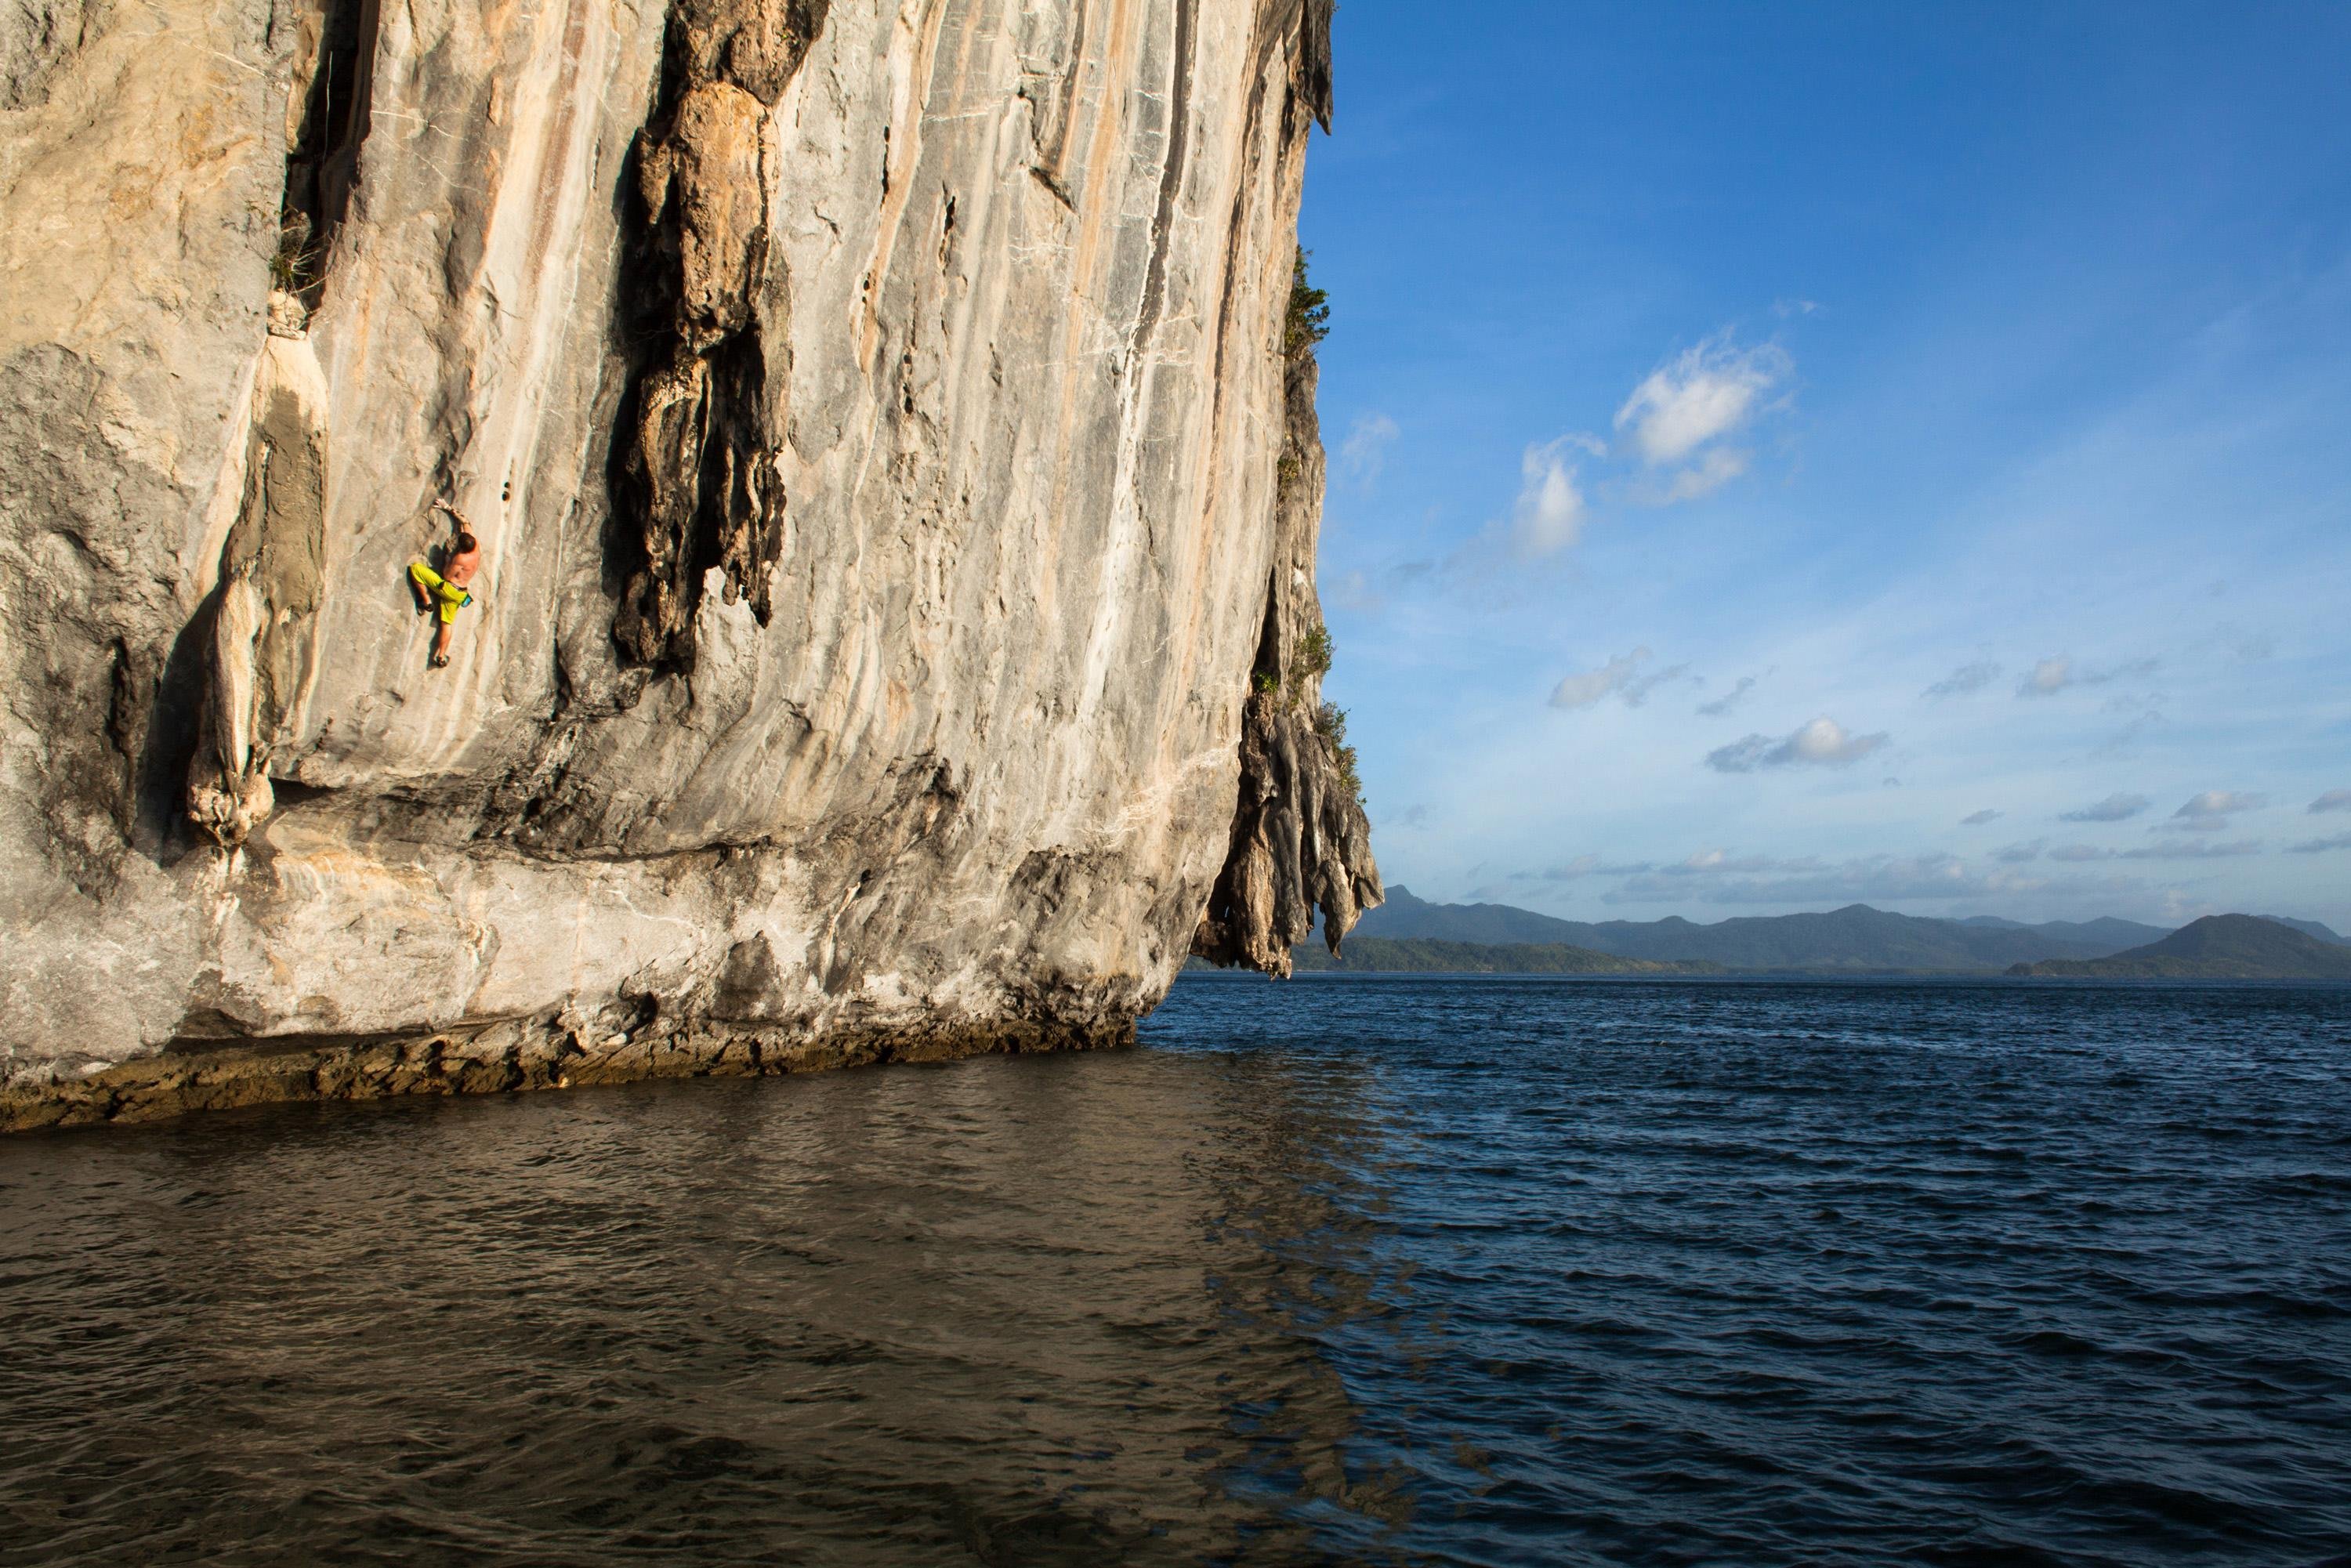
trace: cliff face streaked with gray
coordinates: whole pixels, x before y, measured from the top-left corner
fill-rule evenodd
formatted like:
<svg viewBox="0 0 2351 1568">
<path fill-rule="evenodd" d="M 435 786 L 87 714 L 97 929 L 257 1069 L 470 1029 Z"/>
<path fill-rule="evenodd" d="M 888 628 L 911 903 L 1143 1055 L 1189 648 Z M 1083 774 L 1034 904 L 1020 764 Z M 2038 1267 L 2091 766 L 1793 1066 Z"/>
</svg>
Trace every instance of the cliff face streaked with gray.
<svg viewBox="0 0 2351 1568">
<path fill-rule="evenodd" d="M 312 5 L 36 0 L 0 21 L 0 553 L 1 1029 L 11 1122 L 132 1114 L 263 1095 L 472 1088 L 1114 1040 L 1163 994 L 1189 948 L 1274 969 L 1317 901 L 1339 932 L 1379 893 L 1358 806 L 1317 730 L 1311 674 L 1264 713 L 1250 680 L 1319 622 L 1311 576 L 1322 487 L 1311 361 L 1283 340 L 1308 125 L 1328 107 L 1328 0 L 724 0 Z M 429 504 L 445 495 L 474 520 L 487 553 L 448 669 L 434 670 L 402 571 L 446 534 Z"/>
</svg>

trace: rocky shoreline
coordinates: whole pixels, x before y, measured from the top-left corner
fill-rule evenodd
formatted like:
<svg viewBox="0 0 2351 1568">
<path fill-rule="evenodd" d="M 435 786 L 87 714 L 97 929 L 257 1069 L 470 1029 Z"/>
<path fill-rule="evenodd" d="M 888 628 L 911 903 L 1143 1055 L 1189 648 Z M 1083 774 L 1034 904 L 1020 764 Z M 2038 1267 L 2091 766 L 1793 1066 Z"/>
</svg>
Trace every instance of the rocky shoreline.
<svg viewBox="0 0 2351 1568">
<path fill-rule="evenodd" d="M 426 1035 L 354 1040 L 309 1036 L 262 1040 L 182 1040 L 162 1053 L 113 1066 L 84 1077 L 0 1086 L 0 1133 L 165 1121 L 189 1113 L 276 1103 L 564 1090 L 660 1079 L 763 1077 L 897 1062 L 937 1062 L 980 1055 L 1114 1049 L 1134 1043 L 1134 1021 L 1113 1017 L 1092 1023 L 1021 1023 L 837 1030 L 815 1033 L 776 1027 L 684 1027 L 587 1038 L 559 1017 L 511 1020 Z"/>
</svg>

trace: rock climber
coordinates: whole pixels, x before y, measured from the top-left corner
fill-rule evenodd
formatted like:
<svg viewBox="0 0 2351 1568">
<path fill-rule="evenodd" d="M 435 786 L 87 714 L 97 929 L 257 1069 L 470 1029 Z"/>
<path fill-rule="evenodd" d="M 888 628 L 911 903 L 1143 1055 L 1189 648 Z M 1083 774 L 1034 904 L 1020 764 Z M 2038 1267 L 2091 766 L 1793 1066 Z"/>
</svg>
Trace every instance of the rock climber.
<svg viewBox="0 0 2351 1568">
<path fill-rule="evenodd" d="M 426 560 L 413 561 L 408 572 L 420 612 L 438 610 L 439 625 L 430 661 L 434 669 L 448 666 L 456 611 L 474 601 L 467 589 L 481 565 L 480 546 L 467 518 L 446 500 L 435 500 L 434 507 L 449 515 L 457 529 L 443 567 L 437 573 Z"/>
</svg>

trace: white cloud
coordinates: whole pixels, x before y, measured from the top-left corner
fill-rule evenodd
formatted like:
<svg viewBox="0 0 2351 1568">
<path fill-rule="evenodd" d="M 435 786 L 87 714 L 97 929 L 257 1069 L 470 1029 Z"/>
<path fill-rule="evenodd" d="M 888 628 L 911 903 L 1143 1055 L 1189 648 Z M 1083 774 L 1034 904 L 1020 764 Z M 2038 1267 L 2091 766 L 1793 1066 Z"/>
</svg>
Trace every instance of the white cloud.
<svg viewBox="0 0 2351 1568">
<path fill-rule="evenodd" d="M 1615 416 L 1614 428 L 1628 432 L 1644 461 L 1652 467 L 1678 464 L 1701 447 L 1744 427 L 1762 409 L 1767 394 L 1787 377 L 1792 367 L 1785 352 L 1771 343 L 1742 350 L 1733 348 L 1725 334 L 1689 349 L 1652 371 L 1635 389 Z"/>
<path fill-rule="evenodd" d="M 1401 434 L 1396 422 L 1383 413 L 1371 413 L 1356 418 L 1340 449 L 1342 473 L 1355 483 L 1367 486 L 1378 476 L 1384 465 L 1385 449 Z"/>
<path fill-rule="evenodd" d="M 2237 791 L 2208 790 L 2189 799 L 2157 831 L 2174 832 L 2210 833 L 2225 830 L 2231 816 L 2265 806 L 2268 799 L 2261 794 Z"/>
<path fill-rule="evenodd" d="M 1578 469 L 1565 459 L 1570 447 L 1591 450 L 1590 437 L 1564 436 L 1549 443 L 1529 445 L 1522 455 L 1522 486 L 1513 509 L 1512 545 L 1520 559 L 1535 559 L 1552 555 L 1576 543 L 1586 515 L 1586 502 L 1577 484 Z"/>
<path fill-rule="evenodd" d="M 2151 658 L 2135 660 L 2120 665 L 2097 669 L 2077 666 L 2070 656 L 2060 655 L 2041 659 L 2016 690 L 2019 696 L 2047 696 L 2074 686 L 2099 685 L 2121 680 L 2137 678 L 2153 674 L 2160 662 Z"/>
<path fill-rule="evenodd" d="M 1565 709 L 1580 709 L 1593 706 L 1612 694 L 1625 693 L 1627 703 L 1636 706 L 1646 692 L 1646 685 L 1642 685 L 1638 695 L 1629 695 L 1637 679 L 1639 665 L 1653 655 L 1645 645 L 1627 654 L 1614 656 L 1599 670 L 1567 675 L 1558 684 L 1549 700 L 1552 706 Z"/>
<path fill-rule="evenodd" d="M 1708 451 L 1698 463 L 1676 472 L 1661 488 L 1650 488 L 1636 493 L 1635 498 L 1649 505 L 1666 506 L 1701 497 L 1744 474 L 1750 466 L 1750 455 L 1742 449 L 1718 447 Z"/>
<path fill-rule="evenodd" d="M 2306 810 L 2312 813 L 2321 813 L 2351 810 L 2351 789 L 2335 789 L 2323 793 L 2311 802 Z"/>
<path fill-rule="evenodd" d="M 1699 705 L 1695 711 L 1702 716 L 1723 716 L 1734 710 L 1755 688 L 1759 678 L 1751 676 L 1740 676 L 1731 690 L 1719 698 Z"/>
<path fill-rule="evenodd" d="M 1975 826 L 1985 825 L 2002 817 L 2003 812 L 1994 809 L 1984 809 L 1974 812 L 1961 819 L 1961 825 Z"/>
<path fill-rule="evenodd" d="M 1928 698 L 1942 698 L 1973 694 L 1991 685 L 2002 673 L 2000 664 L 1988 661 L 1980 661 L 1961 666 L 1941 680 L 1928 686 L 1921 695 Z"/>
<path fill-rule="evenodd" d="M 2141 794 L 2116 792 L 2092 805 L 2059 814 L 2059 820 L 2078 822 L 2108 822 L 2123 821 L 2144 812 L 2153 802 Z"/>
<path fill-rule="evenodd" d="M 2052 695 L 2074 683 L 2071 658 L 2060 656 L 2039 660 L 2032 672 L 2018 688 L 2019 695 Z"/>
<path fill-rule="evenodd" d="M 1659 874 L 1670 876 L 1708 875 L 1732 873 L 1749 873 L 1777 870 L 1816 870 L 1823 863 L 1810 857 L 1793 861 L 1782 862 L 1758 855 L 1732 857 L 1725 850 L 1716 848 L 1693 852 L 1682 862 L 1660 869 Z"/>
<path fill-rule="evenodd" d="M 1695 852 L 1680 862 L 1625 868 L 1621 873 L 1638 878 L 1644 889 L 1655 891 L 1674 883 L 1686 891 L 1693 882 L 1730 876 L 1782 873 L 1813 873 L 1826 870 L 1826 863 L 1814 857 L 1783 860 L 1761 854 L 1734 855 L 1720 847 Z"/>
<path fill-rule="evenodd" d="M 1852 734 L 1833 719 L 1819 716 L 1782 739 L 1755 733 L 1708 754 L 1707 766 L 1723 773 L 1744 773 L 1764 768 L 1797 765 L 1845 766 L 1884 747 L 1891 737 L 1884 732 L 1864 735 Z"/>
<path fill-rule="evenodd" d="M 1777 904 L 1991 898 L 2030 893 L 2088 890 L 2008 871 L 1977 872 L 1957 857 L 1942 853 L 1914 856 L 1873 855 L 1831 863 L 1810 858 L 1781 862 L 1763 857 L 1732 857 L 1713 850 L 1680 863 L 1629 878 L 1602 899 L 1608 904 L 1691 902 L 1723 904 Z"/>
</svg>

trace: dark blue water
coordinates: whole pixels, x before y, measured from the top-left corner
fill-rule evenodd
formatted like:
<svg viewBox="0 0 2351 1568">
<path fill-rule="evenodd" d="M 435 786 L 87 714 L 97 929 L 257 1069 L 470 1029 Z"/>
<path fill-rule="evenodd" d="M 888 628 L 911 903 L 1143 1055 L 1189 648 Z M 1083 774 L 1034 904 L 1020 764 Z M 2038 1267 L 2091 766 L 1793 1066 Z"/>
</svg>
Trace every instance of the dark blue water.
<svg viewBox="0 0 2351 1568">
<path fill-rule="evenodd" d="M 176 1125 L 0 1141 L 0 1563 L 2311 1563 L 2351 1559 L 2351 988 L 1311 978 L 1283 986 L 1187 977 L 1132 1052 L 507 1099 L 271 1109 Z"/>
</svg>

